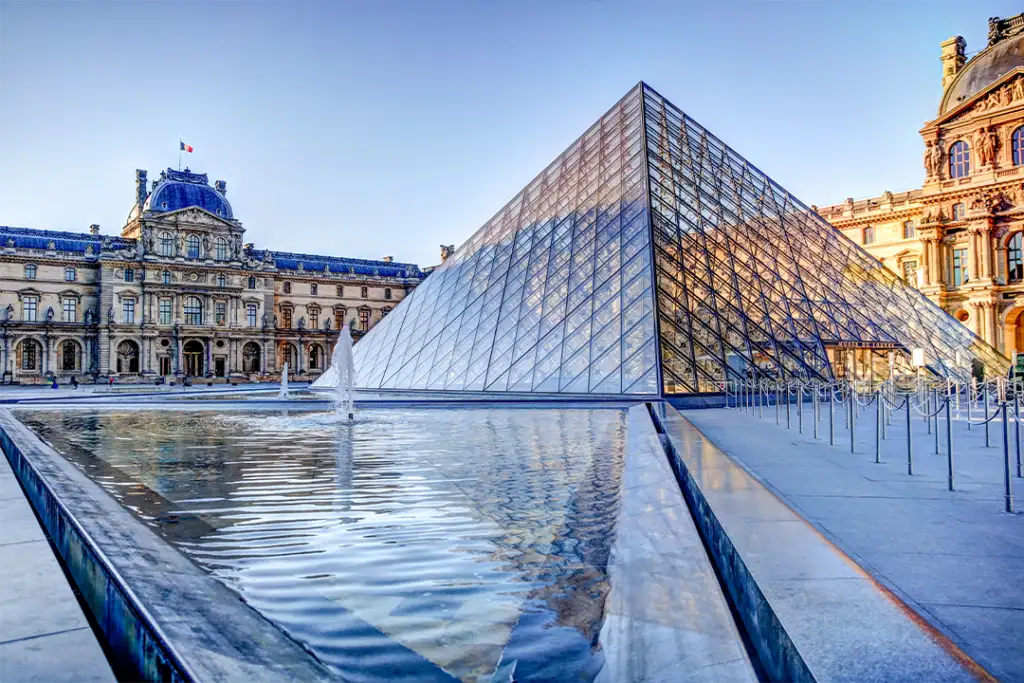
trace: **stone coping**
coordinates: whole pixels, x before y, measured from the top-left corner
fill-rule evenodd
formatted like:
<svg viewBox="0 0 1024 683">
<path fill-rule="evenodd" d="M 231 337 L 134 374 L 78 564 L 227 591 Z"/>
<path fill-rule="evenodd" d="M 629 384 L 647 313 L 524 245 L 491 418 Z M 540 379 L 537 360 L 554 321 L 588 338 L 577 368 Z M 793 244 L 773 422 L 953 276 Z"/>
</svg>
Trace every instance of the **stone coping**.
<svg viewBox="0 0 1024 683">
<path fill-rule="evenodd" d="M 685 495 L 716 566 L 764 668 L 771 680 L 804 681 L 920 681 L 924 683 L 995 680 L 951 641 L 924 622 L 922 618 L 872 578 L 668 404 L 660 403 L 652 409 Z"/>
<path fill-rule="evenodd" d="M 117 669 L 137 672 L 139 679 L 169 681 L 328 681 L 335 676 L 307 651 L 247 605 L 236 594 L 171 547 L 87 477 L 14 418 L 10 410 L 0 409 L 0 445 L 70 574 L 103 633 Z"/>
</svg>

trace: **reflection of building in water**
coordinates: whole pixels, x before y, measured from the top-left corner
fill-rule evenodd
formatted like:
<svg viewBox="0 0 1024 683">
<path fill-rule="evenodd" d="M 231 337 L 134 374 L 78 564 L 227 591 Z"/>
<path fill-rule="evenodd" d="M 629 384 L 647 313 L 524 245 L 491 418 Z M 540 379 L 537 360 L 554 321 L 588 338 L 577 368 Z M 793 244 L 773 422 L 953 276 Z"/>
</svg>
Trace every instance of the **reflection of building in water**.
<svg viewBox="0 0 1024 683">
<path fill-rule="evenodd" d="M 854 201 L 851 197 L 844 203 L 815 209 L 825 218 L 886 265 L 889 270 L 913 286 L 1007 356 L 1024 348 L 1024 242 L 1024 13 L 1007 19 L 989 19 L 989 43 L 968 60 L 964 38 L 954 37 L 941 44 L 942 92 L 936 117 L 920 130 L 924 143 L 924 178 L 922 188 Z"/>
<path fill-rule="evenodd" d="M 48 376 L 116 376 L 121 380 L 182 376 L 227 378 L 276 377 L 285 361 L 296 374 L 318 376 L 328 363 L 341 324 L 348 324 L 357 339 L 385 316 L 425 277 L 416 266 L 391 259 L 369 260 L 270 251 L 244 243 L 244 229 L 228 201 L 223 180 L 210 185 L 205 174 L 167 169 L 148 187 L 146 170 L 136 171 L 135 202 L 119 237 L 102 236 L 95 224 L 87 234 L 0 227 L 0 370 L 9 381 L 38 382 Z"/>
</svg>

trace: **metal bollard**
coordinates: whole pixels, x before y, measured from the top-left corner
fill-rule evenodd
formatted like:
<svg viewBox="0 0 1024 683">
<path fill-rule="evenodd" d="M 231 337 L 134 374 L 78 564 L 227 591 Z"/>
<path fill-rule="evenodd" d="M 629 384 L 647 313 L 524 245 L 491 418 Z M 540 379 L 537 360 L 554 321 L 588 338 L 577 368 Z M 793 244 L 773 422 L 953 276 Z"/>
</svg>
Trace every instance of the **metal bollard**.
<svg viewBox="0 0 1024 683">
<path fill-rule="evenodd" d="M 948 491 L 954 491 L 954 458 L 952 441 L 951 420 L 951 398 L 947 395 L 945 407 L 946 419 L 946 435 L 947 441 L 946 445 L 947 451 L 947 467 Z"/>
<path fill-rule="evenodd" d="M 1012 483 L 1010 476 L 1011 467 L 1010 461 L 1008 435 L 1007 412 L 1006 401 L 1001 404 L 1003 423 L 1004 466 L 1004 481 L 1005 511 L 1013 514 L 1014 510 Z"/>
<path fill-rule="evenodd" d="M 905 398 L 906 410 L 906 421 L 907 443 L 907 453 L 908 475 L 913 475 L 913 456 L 911 422 L 911 395 L 909 394 Z"/>
</svg>

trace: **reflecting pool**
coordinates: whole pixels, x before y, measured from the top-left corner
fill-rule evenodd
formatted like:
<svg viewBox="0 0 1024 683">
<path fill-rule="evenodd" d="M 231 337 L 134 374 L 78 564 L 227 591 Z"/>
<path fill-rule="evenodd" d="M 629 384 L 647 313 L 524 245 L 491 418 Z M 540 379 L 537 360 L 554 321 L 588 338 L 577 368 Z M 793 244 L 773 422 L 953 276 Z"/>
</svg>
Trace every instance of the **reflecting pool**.
<svg viewBox="0 0 1024 683">
<path fill-rule="evenodd" d="M 516 680 L 590 680 L 603 664 L 599 638 L 608 589 L 607 563 L 614 532 L 625 447 L 626 413 L 617 409 L 364 409 L 352 424 L 331 414 L 300 411 L 195 413 L 182 410 L 104 411 L 18 411 L 22 420 L 163 537 L 240 594 L 249 603 L 348 680 L 489 680 L 499 668 L 505 681 L 514 667 Z"/>
</svg>

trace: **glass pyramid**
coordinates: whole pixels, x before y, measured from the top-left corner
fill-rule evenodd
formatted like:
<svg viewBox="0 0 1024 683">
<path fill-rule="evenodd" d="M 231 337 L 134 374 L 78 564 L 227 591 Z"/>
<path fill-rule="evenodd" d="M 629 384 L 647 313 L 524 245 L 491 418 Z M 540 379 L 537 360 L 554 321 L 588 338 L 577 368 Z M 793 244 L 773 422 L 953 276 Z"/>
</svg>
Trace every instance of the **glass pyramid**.
<svg viewBox="0 0 1024 683">
<path fill-rule="evenodd" d="M 788 379 L 833 379 L 836 371 L 830 349 L 854 346 L 904 354 L 921 347 L 933 375 L 968 377 L 968 360 L 982 363 L 988 374 L 1006 372 L 1007 360 L 644 83 L 637 85 L 478 231 L 354 347 L 358 386 L 371 389 L 648 395 L 718 392 L 724 381 L 754 376 Z M 317 383 L 331 384 L 330 372 Z"/>
</svg>

